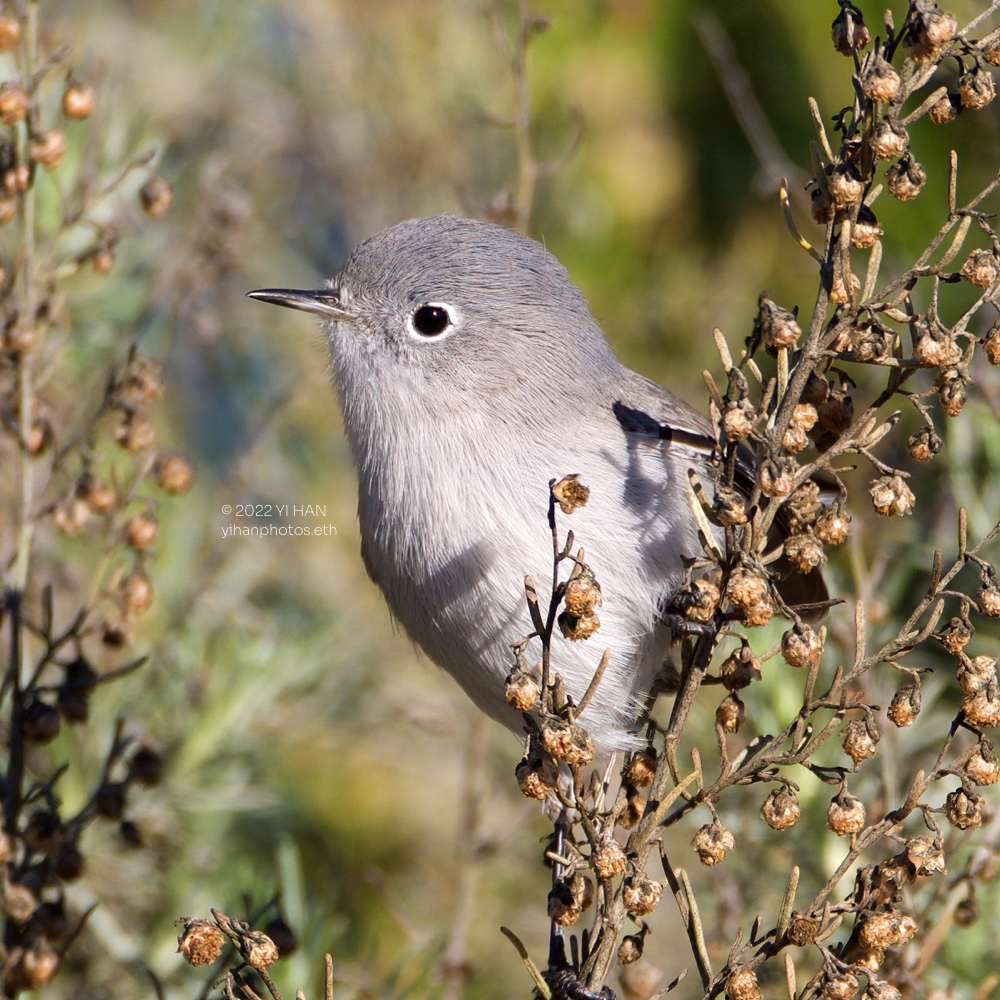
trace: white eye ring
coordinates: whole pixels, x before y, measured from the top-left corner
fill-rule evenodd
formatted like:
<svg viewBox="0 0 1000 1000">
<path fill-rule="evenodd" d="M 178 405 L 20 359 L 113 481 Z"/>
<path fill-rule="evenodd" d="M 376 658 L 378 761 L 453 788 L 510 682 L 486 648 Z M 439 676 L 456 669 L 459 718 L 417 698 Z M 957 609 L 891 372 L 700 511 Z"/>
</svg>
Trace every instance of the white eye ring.
<svg viewBox="0 0 1000 1000">
<path fill-rule="evenodd" d="M 447 336 L 454 330 L 457 320 L 457 312 L 451 307 L 445 304 L 433 302 L 421 303 L 414 309 L 408 320 L 408 330 L 411 335 L 422 341 L 439 340 Z"/>
</svg>

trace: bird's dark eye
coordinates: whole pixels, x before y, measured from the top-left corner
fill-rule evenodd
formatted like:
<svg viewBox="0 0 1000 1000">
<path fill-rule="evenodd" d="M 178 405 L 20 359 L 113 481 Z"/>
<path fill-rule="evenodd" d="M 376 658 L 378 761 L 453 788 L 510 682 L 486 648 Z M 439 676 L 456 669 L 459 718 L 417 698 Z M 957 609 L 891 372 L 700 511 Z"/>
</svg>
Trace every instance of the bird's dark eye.
<svg viewBox="0 0 1000 1000">
<path fill-rule="evenodd" d="M 415 331 L 424 336 L 430 337 L 440 335 L 451 325 L 452 321 L 447 309 L 438 305 L 422 305 L 414 312 L 412 321 Z"/>
</svg>

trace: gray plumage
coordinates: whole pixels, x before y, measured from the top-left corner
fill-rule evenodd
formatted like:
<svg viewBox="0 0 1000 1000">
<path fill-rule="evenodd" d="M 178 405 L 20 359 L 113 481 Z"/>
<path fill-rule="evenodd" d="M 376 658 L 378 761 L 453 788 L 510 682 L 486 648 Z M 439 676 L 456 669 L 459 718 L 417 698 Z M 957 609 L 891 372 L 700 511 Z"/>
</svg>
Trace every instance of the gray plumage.
<svg viewBox="0 0 1000 1000">
<path fill-rule="evenodd" d="M 669 633 L 657 620 L 661 609 L 683 582 L 685 560 L 703 554 L 687 498 L 687 471 L 694 467 L 707 482 L 713 433 L 710 423 L 672 393 L 620 365 L 565 269 L 540 244 L 495 225 L 445 216 L 404 221 L 363 242 L 324 292 L 260 291 L 255 297 L 324 315 L 336 387 L 358 479 L 363 560 L 394 615 L 431 659 L 450 672 L 482 710 L 509 727 L 521 728 L 521 718 L 503 702 L 503 684 L 512 664 L 511 645 L 531 630 L 522 587 L 526 572 L 542 587 L 551 579 L 551 539 L 546 518 L 549 480 L 576 472 L 591 490 L 590 501 L 562 524 L 572 528 L 602 586 L 601 629 L 587 642 L 554 641 L 553 663 L 576 700 L 582 695 L 605 648 L 612 649 L 608 670 L 582 719 L 600 751 L 636 745 L 632 727 L 643 696 L 668 655 Z M 430 336 L 415 327 L 437 329 L 442 313 L 415 313 L 427 307 L 445 310 L 451 325 Z"/>
</svg>

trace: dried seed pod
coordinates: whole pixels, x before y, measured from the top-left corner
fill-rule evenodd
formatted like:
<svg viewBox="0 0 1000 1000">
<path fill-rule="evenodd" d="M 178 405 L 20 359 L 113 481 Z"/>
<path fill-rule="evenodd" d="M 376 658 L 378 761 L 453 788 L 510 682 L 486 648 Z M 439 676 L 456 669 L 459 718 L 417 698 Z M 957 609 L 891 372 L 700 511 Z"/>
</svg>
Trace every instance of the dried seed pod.
<svg viewBox="0 0 1000 1000">
<path fill-rule="evenodd" d="M 979 905 L 974 896 L 969 896 L 958 903 L 955 908 L 954 915 L 955 922 L 958 926 L 963 927 L 971 926 L 978 920 L 981 914 Z"/>
<path fill-rule="evenodd" d="M 861 90 L 869 100 L 885 103 L 895 102 L 899 94 L 901 83 L 901 78 L 894 68 L 880 53 L 876 53 L 873 57 L 869 57 L 868 62 L 860 77 Z"/>
<path fill-rule="evenodd" d="M 898 474 L 886 475 L 877 478 L 871 481 L 869 489 L 875 511 L 882 516 L 904 516 L 912 513 L 915 497 L 902 476 Z"/>
<path fill-rule="evenodd" d="M 980 736 L 979 741 L 965 764 L 965 772 L 972 781 L 981 786 L 990 785 L 996 783 L 1000 774 L 1000 764 L 992 743 L 984 736 Z"/>
<path fill-rule="evenodd" d="M 719 705 L 716 710 L 716 724 L 725 732 L 733 734 L 738 733 L 744 723 L 746 716 L 746 708 L 744 704 L 736 693 L 730 693 Z"/>
<path fill-rule="evenodd" d="M 8 15 L 0 15 L 0 51 L 6 52 L 16 47 L 20 40 L 21 36 L 21 25 L 19 21 Z"/>
<path fill-rule="evenodd" d="M 982 796 L 975 792 L 964 788 L 960 788 L 949 793 L 946 799 L 945 808 L 946 817 L 951 825 L 961 830 L 967 830 L 977 828 L 982 825 L 984 800 Z"/>
<path fill-rule="evenodd" d="M 19 163 L 6 170 L 3 175 L 3 186 L 10 195 L 22 194 L 27 191 L 31 181 L 31 171 L 28 163 Z"/>
<path fill-rule="evenodd" d="M 68 77 L 61 98 L 61 108 L 63 116 L 68 119 L 77 120 L 86 119 L 93 113 L 95 102 L 95 95 L 93 90 L 90 86 Z"/>
<path fill-rule="evenodd" d="M 530 711 L 537 706 L 541 693 L 541 687 L 538 677 L 538 671 L 532 672 L 525 669 L 519 665 L 514 668 L 505 680 L 504 695 L 507 705 L 514 710 L 524 712 Z"/>
<path fill-rule="evenodd" d="M 569 927 L 577 921 L 583 912 L 572 890 L 570 878 L 562 878 L 554 883 L 548 895 L 547 906 L 547 912 L 549 917 L 553 922 L 562 927 Z"/>
<path fill-rule="evenodd" d="M 781 652 L 784 659 L 790 666 L 798 668 L 813 665 L 819 661 L 823 652 L 823 642 L 819 634 L 808 625 L 795 625 L 783 634 L 781 642 Z"/>
<path fill-rule="evenodd" d="M 660 989 L 664 979 L 663 970 L 647 962 L 641 965 L 632 965 L 622 970 L 619 977 L 623 1000 L 646 1000 L 653 997 L 663 995 Z"/>
<path fill-rule="evenodd" d="M 187 460 L 177 453 L 164 453 L 159 455 L 154 466 L 154 475 L 159 486 L 167 492 L 174 495 L 179 495 L 188 492 L 194 481 L 194 472 Z"/>
<path fill-rule="evenodd" d="M 850 162 L 836 165 L 829 178 L 828 185 L 831 199 L 835 208 L 843 211 L 861 203 L 864 193 L 865 186 L 858 169 Z"/>
<path fill-rule="evenodd" d="M 729 974 L 725 982 L 725 993 L 728 1000 L 763 1000 L 763 992 L 759 984 L 756 973 L 750 969 L 737 969 Z"/>
<path fill-rule="evenodd" d="M 735 839 L 732 833 L 717 822 L 701 826 L 692 840 L 692 848 L 698 853 L 701 863 L 707 866 L 713 866 L 725 860 L 726 852 L 735 848 Z"/>
<path fill-rule="evenodd" d="M 826 563 L 826 556 L 822 544 L 818 538 L 811 533 L 803 533 L 790 536 L 785 540 L 784 551 L 787 558 L 801 573 L 807 573 Z"/>
<path fill-rule="evenodd" d="M 898 728 L 904 728 L 912 725 L 920 711 L 921 705 L 921 691 L 918 681 L 914 681 L 898 689 L 894 694 L 887 709 L 887 718 Z"/>
<path fill-rule="evenodd" d="M 936 58 L 942 46 L 953 38 L 957 30 L 957 22 L 953 14 L 943 11 L 935 4 L 925 4 L 917 9 L 903 40 L 904 53 L 915 62 L 925 62 Z"/>
<path fill-rule="evenodd" d="M 946 124 L 955 120 L 962 109 L 961 99 L 957 95 L 947 94 L 941 98 L 930 108 L 929 117 L 936 124 Z"/>
<path fill-rule="evenodd" d="M 965 697 L 962 704 L 962 711 L 967 722 L 973 725 L 989 728 L 1000 726 L 1000 695 L 995 688 L 980 691 Z"/>
<path fill-rule="evenodd" d="M 727 585 L 726 596 L 736 608 L 744 610 L 759 604 L 769 596 L 769 583 L 767 577 L 763 574 L 744 566 L 740 566 L 733 570 Z"/>
<path fill-rule="evenodd" d="M 1000 587 L 994 579 L 985 579 L 977 597 L 980 612 L 989 617 L 1000 617 Z"/>
<path fill-rule="evenodd" d="M 851 244 L 856 249 L 870 249 L 884 232 L 879 225 L 876 216 L 868 206 L 861 204 L 859 208 L 857 218 L 852 225 L 851 232 Z"/>
<path fill-rule="evenodd" d="M 95 248 L 89 257 L 91 265 L 95 273 L 104 276 L 110 274 L 114 267 L 115 261 L 115 254 L 113 245 L 103 243 Z"/>
<path fill-rule="evenodd" d="M 968 379 L 956 368 L 946 368 L 940 372 L 934 384 L 938 391 L 938 398 L 943 412 L 948 416 L 954 417 L 958 415 L 964 407 L 967 401 L 967 391 Z"/>
<path fill-rule="evenodd" d="M 766 459 L 759 465 L 757 478 L 762 492 L 769 497 L 780 498 L 788 495 L 795 486 L 794 478 L 799 466 L 793 459 L 792 458 Z"/>
<path fill-rule="evenodd" d="M 17 946 L 11 949 L 4 962 L 2 972 L 6 989 L 12 995 L 25 991 L 35 991 L 53 980 L 60 967 L 60 957 L 46 940 L 39 940 L 27 947 Z"/>
<path fill-rule="evenodd" d="M 2 906 L 3 912 L 15 923 L 22 924 L 28 922 L 38 906 L 37 896 L 25 885 L 19 882 L 9 882 L 3 887 Z"/>
<path fill-rule="evenodd" d="M 637 788 L 649 787 L 652 783 L 658 766 L 658 755 L 653 747 L 645 747 L 632 754 L 624 770 L 624 778 L 625 782 Z"/>
<path fill-rule="evenodd" d="M 172 200 L 173 191 L 171 186 L 166 179 L 158 175 L 152 175 L 144 182 L 139 191 L 139 197 L 143 212 L 152 217 L 161 217 L 169 210 Z"/>
<path fill-rule="evenodd" d="M 32 851 L 47 855 L 53 854 L 60 846 L 64 838 L 63 826 L 58 813 L 49 809 L 38 809 L 32 813 L 23 829 L 22 836 L 27 847 Z"/>
<path fill-rule="evenodd" d="M 147 549 L 156 538 L 158 531 L 158 521 L 152 513 L 147 511 L 137 514 L 130 518 L 126 525 L 125 532 L 125 537 L 128 545 L 135 550 L 140 551 Z"/>
<path fill-rule="evenodd" d="M 825 508 L 820 498 L 818 484 L 812 480 L 807 480 L 796 488 L 785 503 L 783 508 L 787 516 L 789 527 L 791 531 L 798 533 L 808 530 L 815 525 L 817 519 L 823 512 Z"/>
<path fill-rule="evenodd" d="M 802 333 L 794 312 L 784 309 L 768 298 L 761 294 L 758 304 L 758 312 L 755 322 L 755 334 L 760 337 L 766 349 L 772 352 L 782 348 L 790 349 L 795 347 Z"/>
<path fill-rule="evenodd" d="M 707 623 L 712 620 L 718 608 L 721 598 L 721 592 L 718 580 L 707 576 L 692 581 L 687 592 L 688 601 L 684 610 L 685 617 L 697 622 Z"/>
<path fill-rule="evenodd" d="M 590 491 L 588 487 L 580 483 L 578 474 L 572 474 L 564 477 L 552 485 L 551 490 L 553 496 L 564 514 L 570 514 L 579 507 L 584 506 L 588 501 Z"/>
<path fill-rule="evenodd" d="M 1000 318 L 997 319 L 986 338 L 982 341 L 983 351 L 989 363 L 995 366 L 1000 365 Z"/>
<path fill-rule="evenodd" d="M 114 433 L 115 440 L 123 449 L 131 454 L 136 454 L 151 447 L 155 444 L 156 436 L 155 428 L 149 419 L 143 415 L 136 413 L 132 413 L 127 416 L 122 424 L 117 427 Z"/>
<path fill-rule="evenodd" d="M 611 837 L 605 839 L 593 853 L 590 860 L 591 866 L 599 878 L 603 880 L 608 880 L 624 872 L 627 866 L 626 856 L 620 844 Z"/>
<path fill-rule="evenodd" d="M 909 145 L 909 138 L 905 128 L 895 121 L 890 119 L 882 119 L 875 127 L 870 140 L 870 146 L 873 156 L 878 160 L 896 159 L 904 154 Z"/>
<path fill-rule="evenodd" d="M 921 835 L 912 838 L 906 842 L 905 852 L 907 861 L 915 877 L 927 876 L 945 871 L 945 860 L 941 842 L 925 835 Z"/>
<path fill-rule="evenodd" d="M 819 921 L 801 913 L 793 913 L 788 928 L 787 935 L 789 942 L 797 947 L 805 947 L 812 944 L 816 940 L 820 927 Z"/>
<path fill-rule="evenodd" d="M 183 930 L 178 938 L 178 951 L 189 965 L 198 966 L 212 963 L 221 955 L 225 940 L 221 931 L 213 922 L 202 919 L 186 920 Z"/>
<path fill-rule="evenodd" d="M 860 291 L 860 279 L 853 273 L 849 273 L 845 276 L 843 272 L 839 272 L 834 275 L 830 288 L 830 300 L 836 304 L 849 305 L 855 300 Z"/>
<path fill-rule="evenodd" d="M 163 775 L 164 762 L 161 754 L 147 746 L 139 746 L 129 761 L 129 777 L 145 787 L 155 787 L 161 783 Z"/>
<path fill-rule="evenodd" d="M 832 22 L 831 37 L 836 51 L 846 56 L 852 56 L 867 46 L 871 39 L 870 33 L 864 22 L 860 12 L 855 9 L 842 8 L 836 19 Z"/>
<path fill-rule="evenodd" d="M 553 717 L 547 717 L 540 726 L 540 739 L 543 749 L 553 760 L 563 761 L 573 767 L 581 767 L 590 763 L 596 755 L 593 742 L 583 727 L 576 723 L 572 723 Z"/>
<path fill-rule="evenodd" d="M 751 628 L 763 627 L 767 625 L 775 613 L 775 606 L 769 596 L 757 604 L 742 610 L 741 622 L 744 627 Z"/>
<path fill-rule="evenodd" d="M 771 828 L 779 831 L 787 829 L 794 825 L 801 816 L 801 809 L 799 801 L 795 793 L 789 786 L 782 785 L 769 793 L 764 802 L 761 809 L 761 816 Z"/>
<path fill-rule="evenodd" d="M 992 250 L 982 249 L 976 249 L 971 252 L 963 264 L 959 272 L 963 278 L 975 286 L 984 289 L 990 289 L 1000 278 L 1000 261 Z"/>
<path fill-rule="evenodd" d="M 746 398 L 741 400 L 729 400 L 726 404 L 721 420 L 722 430 L 728 440 L 734 442 L 744 441 L 750 434 L 758 418 L 756 411 L 751 403 Z"/>
<path fill-rule="evenodd" d="M 907 445 L 909 453 L 914 460 L 924 463 L 929 462 L 940 450 L 943 445 L 943 441 L 932 428 L 926 427 L 914 433 L 908 438 Z"/>
<path fill-rule="evenodd" d="M 22 732 L 25 739 L 30 742 L 40 745 L 47 744 L 58 735 L 61 725 L 59 712 L 55 707 L 42 700 L 36 694 L 25 708 L 22 726 Z"/>
<path fill-rule="evenodd" d="M 972 638 L 974 631 L 967 621 L 959 617 L 953 617 L 937 636 L 939 640 L 947 651 L 955 655 L 959 654 Z"/>
<path fill-rule="evenodd" d="M 922 165 L 913 159 L 908 152 L 895 164 L 890 167 L 885 178 L 891 194 L 899 200 L 904 201 L 913 199 L 919 194 L 926 180 L 926 171 Z"/>
<path fill-rule="evenodd" d="M 558 784 L 558 772 L 555 764 L 543 756 L 534 754 L 523 758 L 518 764 L 515 770 L 515 776 L 523 795 L 529 798 L 543 800 L 555 791 Z"/>
<path fill-rule="evenodd" d="M 664 893 L 662 884 L 650 878 L 642 872 L 638 872 L 626 879 L 623 890 L 623 901 L 629 916 L 634 919 L 647 915 L 653 911 Z"/>
<path fill-rule="evenodd" d="M 745 500 L 737 491 L 724 487 L 719 487 L 716 491 L 712 510 L 720 524 L 726 527 L 746 524 L 748 519 Z"/>
<path fill-rule="evenodd" d="M 130 361 L 121 379 L 119 386 L 119 397 L 132 407 L 138 407 L 161 398 L 164 394 L 165 388 L 162 363 L 145 355 L 136 354 Z"/>
<path fill-rule="evenodd" d="M 790 424 L 782 439 L 782 446 L 789 454 L 797 454 L 803 450 L 809 444 L 809 438 L 807 432 L 802 428 L 791 425 Z"/>
<path fill-rule="evenodd" d="M 94 807 L 96 814 L 106 819 L 121 820 L 126 804 L 127 786 L 125 782 L 115 782 L 106 780 L 99 786 L 94 796 Z"/>
<path fill-rule="evenodd" d="M 119 587 L 118 594 L 127 613 L 140 615 L 146 612 L 152 606 L 154 591 L 151 578 L 137 565 L 122 581 Z"/>
<path fill-rule="evenodd" d="M 118 502 L 118 495 L 114 489 L 101 480 L 92 478 L 88 476 L 83 476 L 78 484 L 77 491 L 78 496 L 83 500 L 94 514 L 102 514 L 113 510 Z"/>
<path fill-rule="evenodd" d="M 980 53 L 985 62 L 994 66 L 1000 66 L 1000 29 L 996 29 L 979 42 Z"/>
<path fill-rule="evenodd" d="M 979 110 L 993 101 L 996 95 L 995 83 L 990 72 L 977 66 L 960 75 L 958 82 L 958 93 L 962 106 L 971 110 Z"/>
<path fill-rule="evenodd" d="M 923 365 L 933 367 L 956 364 L 961 358 L 963 352 L 955 340 L 942 331 L 938 333 L 927 330 L 914 341 L 914 357 Z"/>
<path fill-rule="evenodd" d="M 880 734 L 873 720 L 870 716 L 863 719 L 858 719 L 849 723 L 845 730 L 842 745 L 845 754 L 851 758 L 856 767 L 864 760 L 874 755 L 880 738 Z"/>
<path fill-rule="evenodd" d="M 85 866 L 85 860 L 75 841 L 65 840 L 57 852 L 53 861 L 53 870 L 56 876 L 63 882 L 73 882 L 82 876 Z"/>
<path fill-rule="evenodd" d="M 629 965 L 636 962 L 642 957 L 643 945 L 643 934 L 636 935 L 628 935 L 624 937 L 619 947 L 617 955 L 617 960 L 620 965 Z"/>
<path fill-rule="evenodd" d="M 249 931 L 241 935 L 239 942 L 239 948 L 241 955 L 248 965 L 260 971 L 269 968 L 279 957 L 278 949 L 272 940 L 266 935 L 257 931 Z"/>
<path fill-rule="evenodd" d="M 583 641 L 590 638 L 600 627 L 600 621 L 597 615 L 593 612 L 578 616 L 571 614 L 567 611 L 563 611 L 556 620 L 563 636 L 572 641 Z"/>
<path fill-rule="evenodd" d="M 917 928 L 914 918 L 909 914 L 891 907 L 882 910 L 866 912 L 860 919 L 857 929 L 858 940 L 868 949 L 884 951 L 904 944 L 914 936 Z"/>
<path fill-rule="evenodd" d="M 30 108 L 30 98 L 26 91 L 16 84 L 7 83 L 0 86 L 0 123 L 7 125 L 12 125 L 25 119 Z"/>
<path fill-rule="evenodd" d="M 66 150 L 66 142 L 62 134 L 56 130 L 49 130 L 35 134 L 29 143 L 28 154 L 31 160 L 39 164 L 45 169 L 54 170 L 64 157 Z"/>
<path fill-rule="evenodd" d="M 844 788 L 831 802 L 827 812 L 827 820 L 829 828 L 838 836 L 850 836 L 859 832 L 864 828 L 866 820 L 865 809 L 863 803 Z"/>
<path fill-rule="evenodd" d="M 761 676 L 759 660 L 748 645 L 743 644 L 728 656 L 723 662 L 720 668 L 720 674 L 723 684 L 728 691 L 732 692 L 740 690 L 748 686 L 753 680 L 759 680 Z"/>
<path fill-rule="evenodd" d="M 850 536 L 851 526 L 851 516 L 839 501 L 818 517 L 815 530 L 817 535 L 826 545 L 841 545 Z"/>
<path fill-rule="evenodd" d="M 982 655 L 971 658 L 961 654 L 956 674 L 960 688 L 965 695 L 972 695 L 988 689 L 997 685 L 997 677 L 996 672 L 997 658 L 989 656 Z"/>
<path fill-rule="evenodd" d="M 583 567 L 577 575 L 568 580 L 564 588 L 563 601 L 567 613 L 575 617 L 583 617 L 592 613 L 597 605 L 601 603 L 601 588 L 592 571 L 587 567 Z"/>
<path fill-rule="evenodd" d="M 825 973 L 821 982 L 819 994 L 824 1000 L 852 1000 L 857 995 L 859 988 L 859 979 L 850 972 L 832 973 Z"/>
</svg>

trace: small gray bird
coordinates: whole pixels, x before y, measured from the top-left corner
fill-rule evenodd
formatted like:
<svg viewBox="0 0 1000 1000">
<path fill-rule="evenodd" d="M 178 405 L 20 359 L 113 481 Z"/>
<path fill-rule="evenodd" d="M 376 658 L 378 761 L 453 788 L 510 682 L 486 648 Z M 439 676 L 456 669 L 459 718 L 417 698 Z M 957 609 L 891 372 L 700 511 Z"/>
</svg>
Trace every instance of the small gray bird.
<svg viewBox="0 0 1000 1000">
<path fill-rule="evenodd" d="M 249 293 L 254 298 L 320 315 L 325 321 L 336 387 L 358 480 L 362 559 L 394 615 L 428 656 L 452 675 L 482 710 L 508 727 L 521 728 L 521 718 L 503 700 L 504 681 L 513 664 L 511 645 L 531 630 L 522 586 L 526 572 L 539 582 L 551 579 L 552 544 L 546 517 L 549 481 L 577 472 L 591 491 L 589 502 L 573 513 L 572 528 L 602 586 L 601 630 L 588 642 L 572 642 L 557 634 L 552 656 L 569 694 L 579 701 L 605 648 L 612 650 L 606 673 L 580 720 L 601 752 L 638 745 L 634 727 L 643 697 L 668 656 L 670 635 L 662 616 L 684 580 L 686 562 L 704 553 L 688 500 L 690 468 L 710 487 L 713 426 L 680 398 L 620 364 L 563 266 L 537 242 L 496 225 L 446 215 L 405 221 L 362 242 L 326 289 L 315 291 L 265 289 Z"/>
</svg>

